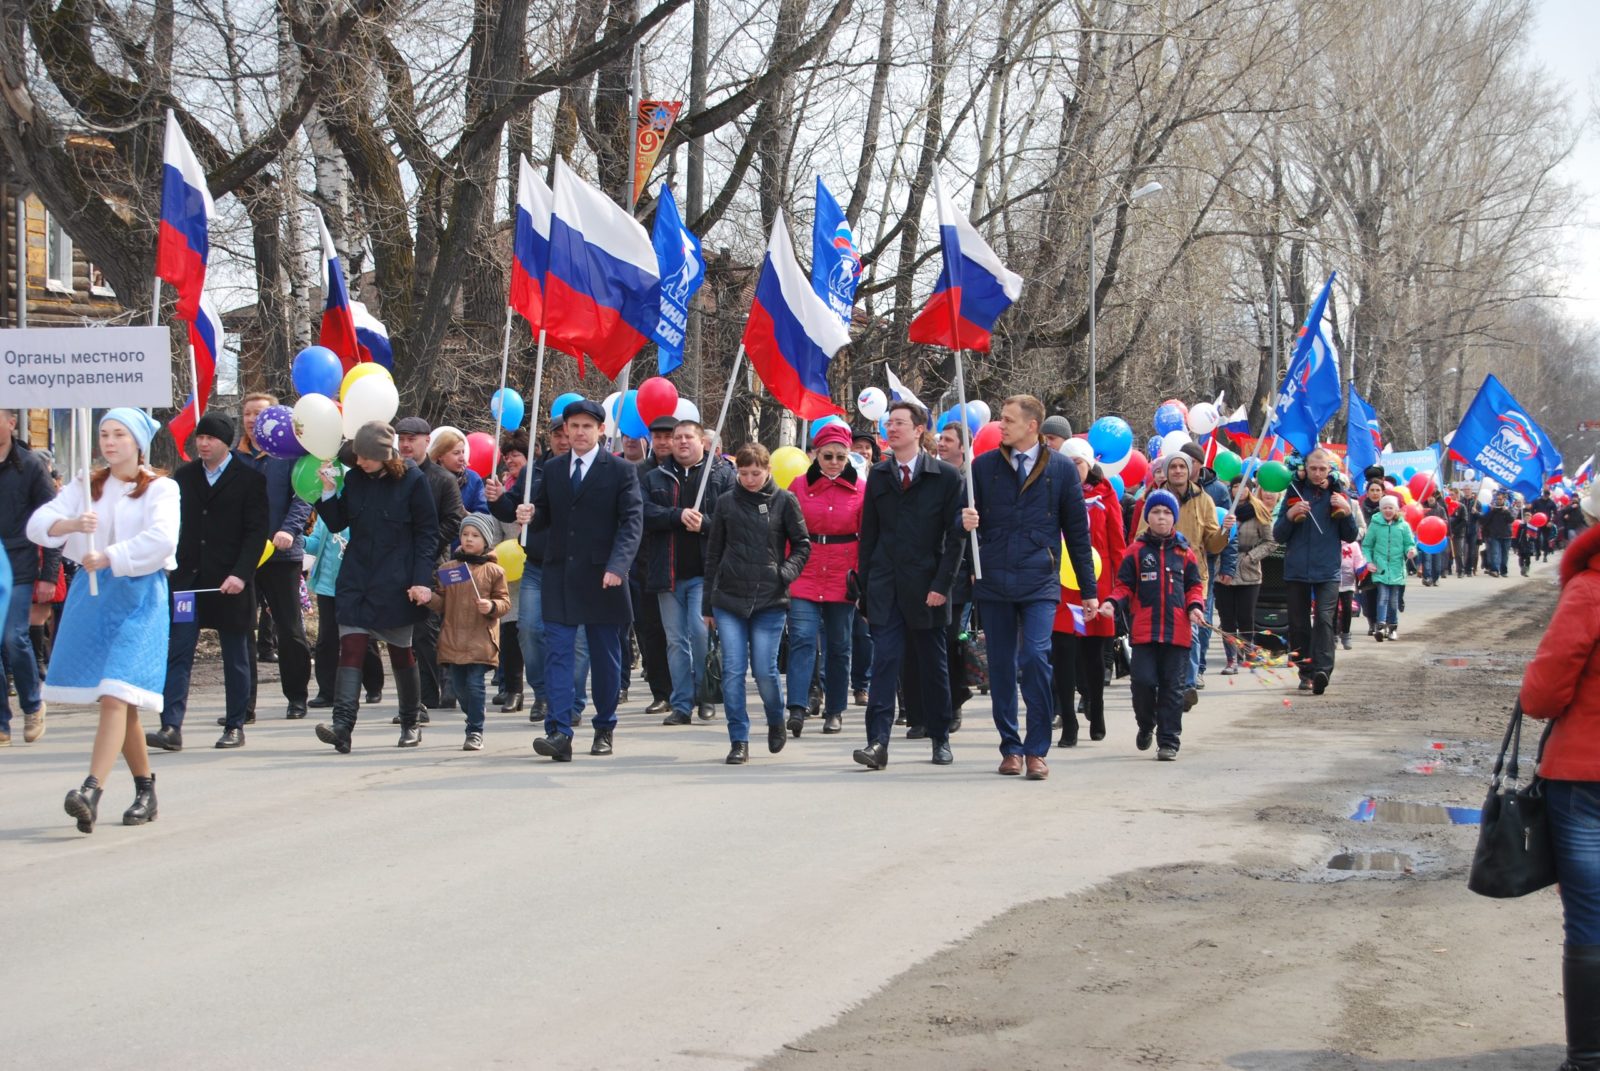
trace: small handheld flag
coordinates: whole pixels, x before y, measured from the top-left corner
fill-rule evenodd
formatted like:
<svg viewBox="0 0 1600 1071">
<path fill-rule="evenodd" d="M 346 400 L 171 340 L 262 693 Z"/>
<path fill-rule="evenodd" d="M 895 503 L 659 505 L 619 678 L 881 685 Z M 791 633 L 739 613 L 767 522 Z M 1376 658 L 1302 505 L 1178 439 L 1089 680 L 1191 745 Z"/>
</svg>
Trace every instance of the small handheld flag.
<svg viewBox="0 0 1600 1071">
<path fill-rule="evenodd" d="M 172 593 L 173 607 L 172 622 L 177 623 L 188 623 L 196 620 L 196 591 L 176 591 Z"/>
<path fill-rule="evenodd" d="M 442 567 L 437 571 L 441 584 L 446 587 L 472 582 L 472 578 L 468 567 L 462 563 L 457 563 Z"/>
</svg>

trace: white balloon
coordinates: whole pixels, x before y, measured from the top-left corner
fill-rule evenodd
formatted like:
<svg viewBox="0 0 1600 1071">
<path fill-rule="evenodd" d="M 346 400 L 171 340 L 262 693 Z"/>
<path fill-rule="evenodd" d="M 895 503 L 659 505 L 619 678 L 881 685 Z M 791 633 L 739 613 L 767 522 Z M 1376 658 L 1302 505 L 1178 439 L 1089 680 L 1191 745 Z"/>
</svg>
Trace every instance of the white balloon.
<svg viewBox="0 0 1600 1071">
<path fill-rule="evenodd" d="M 1188 410 L 1187 424 L 1190 431 L 1197 435 L 1206 435 L 1214 431 L 1220 422 L 1220 413 L 1214 404 L 1207 402 L 1200 402 Z"/>
<path fill-rule="evenodd" d="M 1120 459 L 1115 461 L 1103 461 L 1099 462 L 1103 474 L 1107 477 L 1117 475 L 1125 468 L 1131 458 L 1132 451 L 1130 451 Z"/>
<path fill-rule="evenodd" d="M 618 427 L 617 423 L 619 415 L 622 396 L 622 392 L 613 392 L 602 402 L 602 407 L 607 415 L 603 431 L 608 437 L 614 437 L 618 435 Z"/>
<path fill-rule="evenodd" d="M 968 403 L 969 410 L 978 416 L 980 427 L 991 421 L 991 410 L 989 404 L 981 400 L 970 400 Z"/>
<path fill-rule="evenodd" d="M 397 389 L 389 377 L 377 375 L 367 375 L 353 383 L 344 398 L 343 421 L 346 438 L 354 438 L 357 430 L 364 424 L 375 421 L 385 423 L 392 421 L 398 409 L 399 401 Z"/>
<path fill-rule="evenodd" d="M 323 395 L 305 395 L 298 400 L 293 409 L 293 424 L 296 437 L 309 454 L 323 460 L 333 458 L 338 452 L 342 439 L 342 420 L 338 407 L 331 398 Z"/>
<path fill-rule="evenodd" d="M 872 421 L 880 420 L 887 413 L 888 399 L 884 391 L 876 386 L 872 386 L 863 390 L 858 397 L 858 412 L 865 418 Z"/>
<path fill-rule="evenodd" d="M 698 408 L 692 401 L 680 397 L 673 415 L 679 421 L 692 421 L 699 423 L 701 418 Z"/>
<path fill-rule="evenodd" d="M 1162 443 L 1161 456 L 1169 456 L 1179 451 L 1182 446 L 1193 441 L 1188 433 L 1180 429 L 1168 433 L 1162 437 Z"/>
</svg>

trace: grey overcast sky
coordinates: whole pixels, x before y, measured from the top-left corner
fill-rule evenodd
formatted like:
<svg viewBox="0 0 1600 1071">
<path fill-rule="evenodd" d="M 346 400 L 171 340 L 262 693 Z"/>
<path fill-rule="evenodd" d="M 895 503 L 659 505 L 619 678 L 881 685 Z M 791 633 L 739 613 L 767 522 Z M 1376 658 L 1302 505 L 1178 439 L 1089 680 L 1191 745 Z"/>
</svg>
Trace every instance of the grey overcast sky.
<svg viewBox="0 0 1600 1071">
<path fill-rule="evenodd" d="M 1540 0 L 1530 41 L 1531 58 L 1557 80 L 1568 99 L 1573 118 L 1585 124 L 1577 148 L 1562 168 L 1562 179 L 1578 188 L 1582 201 L 1572 222 L 1565 269 L 1566 312 L 1600 327 L 1600 128 L 1600 13 L 1596 0 Z"/>
</svg>

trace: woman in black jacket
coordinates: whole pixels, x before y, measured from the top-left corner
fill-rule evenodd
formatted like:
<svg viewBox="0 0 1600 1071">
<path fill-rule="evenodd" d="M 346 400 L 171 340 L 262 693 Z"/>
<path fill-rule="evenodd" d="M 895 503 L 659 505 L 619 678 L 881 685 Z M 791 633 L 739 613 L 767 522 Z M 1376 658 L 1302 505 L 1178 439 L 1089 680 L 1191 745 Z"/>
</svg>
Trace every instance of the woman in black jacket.
<svg viewBox="0 0 1600 1071">
<path fill-rule="evenodd" d="M 386 643 L 398 693 L 402 731 L 397 746 L 414 747 L 420 743 L 421 681 L 412 639 L 414 625 L 426 618 L 434 574 L 438 519 L 427 481 L 414 462 L 401 460 L 395 448 L 395 432 L 387 423 L 369 422 L 359 429 L 343 457 L 350 462 L 343 490 L 337 493 L 331 466 L 322 469 L 324 492 L 316 510 L 331 531 L 349 528 L 345 553 L 336 584 L 336 612 L 340 641 L 332 710 L 332 725 L 317 724 L 317 737 L 341 753 L 349 753 L 362 690 L 362 667 L 369 636 Z"/>
<path fill-rule="evenodd" d="M 759 444 L 743 445 L 736 455 L 737 487 L 722 496 L 712 520 L 705 557 L 704 604 L 713 608 L 705 623 L 716 626 L 722 642 L 722 686 L 731 746 L 726 763 L 743 765 L 748 759 L 749 718 L 746 707 L 745 678 L 747 667 L 753 672 L 766 715 L 769 753 L 782 751 L 786 738 L 784 697 L 778 667 L 778 652 L 788 609 L 788 587 L 800 573 L 810 553 L 810 542 L 798 502 L 789 491 L 778 488 L 771 477 L 769 452 Z"/>
</svg>

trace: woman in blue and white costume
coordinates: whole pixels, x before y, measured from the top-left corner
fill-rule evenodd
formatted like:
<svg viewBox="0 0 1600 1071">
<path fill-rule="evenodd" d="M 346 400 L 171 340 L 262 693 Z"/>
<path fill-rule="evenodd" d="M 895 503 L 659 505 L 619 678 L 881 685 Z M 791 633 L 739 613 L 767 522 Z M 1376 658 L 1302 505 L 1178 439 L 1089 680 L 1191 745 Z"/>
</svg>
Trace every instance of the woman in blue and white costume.
<svg viewBox="0 0 1600 1071">
<path fill-rule="evenodd" d="M 84 480 L 75 480 L 31 517 L 26 528 L 29 539 L 42 546 L 59 547 L 81 566 L 68 591 L 45 696 L 48 701 L 99 705 L 100 717 L 90 762 L 90 776 L 66 797 L 65 808 L 81 832 L 92 833 L 104 784 L 120 752 L 125 758 L 136 783 L 135 802 L 123 816 L 126 826 L 147 823 L 157 816 L 153 774 L 138 714 L 140 706 L 161 710 L 171 613 L 166 572 L 174 568 L 180 520 L 178 485 L 143 463 L 159 425 L 141 409 L 117 408 L 108 411 L 99 422 L 99 449 L 107 464 L 89 475 L 90 502 L 84 502 Z M 89 593 L 89 576 L 97 578 L 98 595 Z"/>
</svg>

